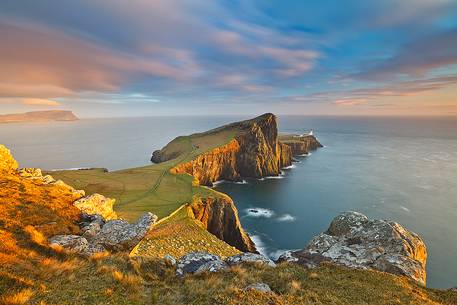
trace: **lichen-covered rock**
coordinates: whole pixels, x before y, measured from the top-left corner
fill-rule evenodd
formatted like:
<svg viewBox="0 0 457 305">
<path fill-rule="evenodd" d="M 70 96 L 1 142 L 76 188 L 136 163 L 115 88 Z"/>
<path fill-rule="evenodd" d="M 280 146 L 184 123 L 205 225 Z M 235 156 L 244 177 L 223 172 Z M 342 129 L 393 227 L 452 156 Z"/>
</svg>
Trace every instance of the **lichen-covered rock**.
<svg viewBox="0 0 457 305">
<path fill-rule="evenodd" d="M 264 293 L 268 293 L 273 291 L 271 289 L 268 284 L 262 283 L 255 283 L 249 285 L 244 288 L 245 291 L 249 291 L 252 290 Z"/>
<path fill-rule="evenodd" d="M 81 210 L 83 213 L 91 215 L 96 215 L 94 214 L 100 215 L 107 220 L 116 219 L 117 215 L 113 209 L 113 204 L 115 203 L 115 199 L 111 199 L 99 194 L 93 194 L 82 198 L 74 202 L 74 206 Z"/>
<path fill-rule="evenodd" d="M 5 172 L 9 173 L 14 172 L 16 171 L 18 167 L 18 163 L 17 162 L 13 157 L 10 152 L 4 145 L 0 145 L 0 172 Z"/>
<path fill-rule="evenodd" d="M 355 212 L 345 212 L 335 217 L 327 231 L 313 238 L 304 250 L 289 253 L 280 257 L 278 261 L 293 261 L 311 268 L 317 266 L 324 260 L 352 268 L 373 269 L 398 275 L 406 276 L 424 285 L 426 281 L 426 273 L 425 269 L 427 254 L 425 243 L 418 235 L 403 228 L 400 224 L 383 220 L 370 220 L 365 215 Z"/>
<path fill-rule="evenodd" d="M 56 245 L 61 247 L 69 251 L 75 251 L 73 252 L 83 253 L 87 252 L 87 250 L 89 246 L 87 239 L 81 236 L 77 235 L 57 235 L 49 239 L 49 243 L 51 246 Z"/>
<path fill-rule="evenodd" d="M 209 261 L 198 267 L 198 269 L 193 273 L 197 274 L 207 272 L 212 272 L 210 273 L 216 272 L 227 269 L 229 267 L 228 266 L 224 261 L 220 260 L 216 260 L 214 261 Z"/>
<path fill-rule="evenodd" d="M 226 263 L 231 266 L 246 263 L 255 263 L 264 264 L 273 267 L 277 265 L 270 259 L 260 254 L 252 253 L 242 253 L 237 255 L 236 255 L 226 258 Z"/>
<path fill-rule="evenodd" d="M 177 262 L 175 258 L 172 255 L 168 254 L 164 256 L 163 259 L 166 263 L 172 266 L 175 266 Z"/>
<path fill-rule="evenodd" d="M 37 179 L 42 179 L 42 173 L 41 169 L 37 168 L 21 168 L 18 172 L 20 176 L 24 178 Z"/>
<path fill-rule="evenodd" d="M 177 266 L 176 274 L 179 276 L 182 276 L 189 273 L 194 273 L 198 272 L 209 271 L 209 269 L 213 269 L 224 266 L 225 262 L 218 256 L 205 252 L 190 252 L 179 259 Z"/>
<path fill-rule="evenodd" d="M 189 206 L 189 215 L 200 221 L 209 232 L 230 245 L 244 252 L 255 252 L 256 250 L 255 245 L 247 234 L 243 229 L 239 220 L 237 209 L 230 197 L 222 195 L 218 197 L 194 198 L 192 202 Z"/>
<path fill-rule="evenodd" d="M 149 212 L 140 217 L 136 224 L 130 224 L 124 220 L 113 220 L 106 222 L 98 233 L 95 235 L 93 243 L 102 245 L 106 248 L 113 251 L 132 250 L 149 231 L 152 226 L 157 220 L 157 216 Z"/>
</svg>

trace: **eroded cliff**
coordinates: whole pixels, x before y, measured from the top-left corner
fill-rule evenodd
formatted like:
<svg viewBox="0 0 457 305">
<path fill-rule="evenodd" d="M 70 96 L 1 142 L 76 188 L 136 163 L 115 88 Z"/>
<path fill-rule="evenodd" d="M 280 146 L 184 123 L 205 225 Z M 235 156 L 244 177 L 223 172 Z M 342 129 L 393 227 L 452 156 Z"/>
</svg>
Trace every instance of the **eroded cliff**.
<svg viewBox="0 0 457 305">
<path fill-rule="evenodd" d="M 323 147 L 321 143 L 318 141 L 314 135 L 284 135 L 279 138 L 282 144 L 286 145 L 291 148 L 292 155 L 304 155 L 309 153 L 309 152 L 317 149 Z"/>
<path fill-rule="evenodd" d="M 227 180 L 236 181 L 243 177 L 261 178 L 267 176 L 275 176 L 281 174 L 281 168 L 292 164 L 292 151 L 290 147 L 279 142 L 276 117 L 272 114 L 268 113 L 253 119 L 235 123 L 218 128 L 207 133 L 208 134 L 216 134 L 225 130 L 235 130 L 235 135 L 228 143 L 218 146 L 200 154 L 189 161 L 180 163 L 171 169 L 172 174 L 186 173 L 195 177 L 199 184 L 204 185 L 212 185 L 213 182 L 220 180 Z M 176 148 L 173 149 L 173 143 L 177 138 L 163 149 L 153 153 L 152 161 L 157 163 L 167 161 L 175 158 L 179 155 Z M 203 133 L 200 137 L 204 137 Z"/>
<path fill-rule="evenodd" d="M 187 206 L 190 211 L 189 214 L 202 223 L 208 231 L 220 239 L 244 252 L 256 252 L 255 245 L 243 229 L 239 220 L 237 209 L 230 197 L 220 195 L 222 196 L 214 197 L 200 198 L 196 197 L 192 203 Z"/>
</svg>

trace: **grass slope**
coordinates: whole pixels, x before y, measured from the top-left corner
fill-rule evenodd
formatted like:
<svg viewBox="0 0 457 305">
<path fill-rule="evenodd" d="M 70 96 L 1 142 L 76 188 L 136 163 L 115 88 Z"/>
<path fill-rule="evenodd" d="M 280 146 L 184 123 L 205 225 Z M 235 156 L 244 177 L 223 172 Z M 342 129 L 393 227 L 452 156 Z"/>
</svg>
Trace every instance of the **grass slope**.
<svg viewBox="0 0 457 305">
<path fill-rule="evenodd" d="M 214 196 L 213 192 L 207 188 L 193 185 L 191 176 L 183 174 L 179 175 L 170 174 L 169 170 L 177 164 L 191 160 L 202 153 L 217 147 L 224 145 L 234 138 L 238 131 L 236 128 L 221 129 L 187 136 L 182 136 L 175 139 L 166 146 L 164 150 L 170 153 L 179 155 L 175 159 L 165 162 L 148 166 L 111 172 L 106 172 L 102 169 L 81 170 L 73 171 L 55 171 L 50 173 L 54 178 L 62 180 L 78 189 L 84 189 L 87 194 L 98 193 L 116 199 L 115 210 L 119 216 L 130 221 L 134 221 L 142 214 L 149 211 L 154 213 L 160 218 L 165 217 L 177 209 L 183 204 L 191 201 L 194 195 L 204 197 L 210 194 Z"/>
<path fill-rule="evenodd" d="M 47 245 L 46 238 L 55 234 L 78 233 L 79 228 L 73 224 L 79 212 L 72 204 L 73 199 L 70 193 L 61 187 L 23 179 L 16 175 L 1 175 L 0 180 L 0 304 L 171 304 L 175 305 L 186 304 L 339 304 L 403 304 L 418 305 L 457 304 L 457 292 L 428 289 L 417 285 L 404 278 L 373 271 L 352 270 L 327 264 L 310 271 L 296 265 L 282 264 L 276 268 L 253 265 L 231 268 L 226 271 L 214 274 L 205 274 L 176 278 L 174 268 L 150 257 L 130 257 L 126 254 L 102 255 L 86 258 L 52 249 Z M 158 224 L 156 229 L 177 235 L 181 221 L 189 220 L 179 211 L 168 220 Z M 274 293 L 264 294 L 253 291 L 244 291 L 245 285 L 262 281 L 269 285 Z"/>
</svg>

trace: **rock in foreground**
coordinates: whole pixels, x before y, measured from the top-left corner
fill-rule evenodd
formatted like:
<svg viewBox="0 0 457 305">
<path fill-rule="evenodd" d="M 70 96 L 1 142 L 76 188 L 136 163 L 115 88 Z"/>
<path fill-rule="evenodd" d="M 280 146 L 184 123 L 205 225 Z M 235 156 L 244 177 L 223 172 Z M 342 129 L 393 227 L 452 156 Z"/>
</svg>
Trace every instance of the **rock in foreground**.
<svg viewBox="0 0 457 305">
<path fill-rule="evenodd" d="M 283 254 L 278 260 L 293 262 L 312 268 L 326 261 L 353 268 L 366 269 L 373 269 L 398 275 L 406 276 L 425 286 L 426 280 L 426 273 L 425 269 L 427 254 L 425 243 L 418 235 L 403 228 L 400 224 L 383 220 L 370 220 L 365 215 L 355 212 L 345 212 L 334 218 L 328 230 L 312 239 L 310 243 L 302 250 Z"/>
</svg>

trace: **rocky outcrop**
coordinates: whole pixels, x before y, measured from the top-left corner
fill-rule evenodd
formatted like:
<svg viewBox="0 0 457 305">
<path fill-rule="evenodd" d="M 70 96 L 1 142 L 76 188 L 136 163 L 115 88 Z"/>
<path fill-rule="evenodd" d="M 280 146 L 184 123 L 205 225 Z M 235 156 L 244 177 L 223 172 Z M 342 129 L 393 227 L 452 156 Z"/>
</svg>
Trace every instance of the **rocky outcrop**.
<svg viewBox="0 0 457 305">
<path fill-rule="evenodd" d="M 273 267 L 276 265 L 271 260 L 259 254 L 245 253 L 229 257 L 223 260 L 219 256 L 205 252 L 191 252 L 178 259 L 176 274 L 180 276 L 187 274 L 207 272 L 215 272 L 227 269 L 228 267 L 246 263 L 254 263 L 265 264 Z"/>
<path fill-rule="evenodd" d="M 208 231 L 220 239 L 244 252 L 255 252 L 256 250 L 255 245 L 247 234 L 243 229 L 239 220 L 237 209 L 230 197 L 220 194 L 220 196 L 203 198 L 195 197 L 192 203 L 188 205 L 189 215 L 192 215 L 195 219 L 199 220 Z"/>
<path fill-rule="evenodd" d="M 0 173 L 2 172 L 7 173 L 11 173 L 16 171 L 18 167 L 18 164 L 11 154 L 9 150 L 4 145 L 0 145 Z"/>
<path fill-rule="evenodd" d="M 276 265 L 272 260 L 260 254 L 252 253 L 240 253 L 242 254 L 235 255 L 227 258 L 225 261 L 231 266 L 237 265 L 245 263 L 254 263 L 267 265 L 273 267 L 277 266 Z"/>
<path fill-rule="evenodd" d="M 326 261 L 346 266 L 351 268 L 372 269 L 408 277 L 424 285 L 426 281 L 426 273 L 425 268 L 427 256 L 426 246 L 422 239 L 414 233 L 403 228 L 400 224 L 383 220 L 370 220 L 365 215 L 355 212 L 345 212 L 334 218 L 328 230 L 312 239 L 308 245 L 302 250 L 281 255 L 278 261 L 291 261 L 312 268 Z"/>
<path fill-rule="evenodd" d="M 181 276 L 188 274 L 205 272 L 215 272 L 227 268 L 227 264 L 218 256 L 205 252 L 192 252 L 185 255 L 178 260 L 177 266 L 176 275 Z"/>
<path fill-rule="evenodd" d="M 113 209 L 113 204 L 115 203 L 115 199 L 106 198 L 105 196 L 96 193 L 89 196 L 84 197 L 74 202 L 74 205 L 84 213 L 91 215 L 101 215 L 104 219 L 108 220 L 117 219 L 117 215 Z"/>
<path fill-rule="evenodd" d="M 281 168 L 292 164 L 292 154 L 290 149 L 279 142 L 278 135 L 276 117 L 272 114 L 268 113 L 253 119 L 235 123 L 224 126 L 208 132 L 208 134 L 212 133 L 216 133 L 222 130 L 237 130 L 236 134 L 233 139 L 226 144 L 199 155 L 191 161 L 179 164 L 171 170 L 174 173 L 187 173 L 195 177 L 199 184 L 204 185 L 212 185 L 213 181 L 224 180 L 236 181 L 241 179 L 241 177 L 248 177 L 259 178 L 267 176 L 278 176 L 281 172 Z M 152 162 L 162 162 L 176 158 L 180 155 L 179 151 L 172 151 L 167 153 L 163 150 L 153 152 Z"/>
<path fill-rule="evenodd" d="M 51 237 L 49 240 L 50 246 L 60 246 L 66 250 L 76 252 L 85 255 L 90 255 L 108 250 L 115 252 L 122 251 L 130 251 L 140 242 L 149 231 L 157 219 L 157 216 L 151 213 L 146 213 L 134 224 L 130 224 L 126 221 L 122 220 L 111 220 L 106 222 L 100 215 L 84 215 L 81 225 L 82 236 L 76 235 L 59 235 Z"/>
<path fill-rule="evenodd" d="M 280 137 L 280 141 L 285 145 L 291 148 L 291 152 L 293 156 L 309 154 L 309 152 L 317 149 L 323 147 L 321 143 L 317 140 L 315 136 L 311 135 L 286 135 Z"/>
<path fill-rule="evenodd" d="M 114 220 L 108 221 L 94 237 L 94 243 L 103 245 L 106 249 L 114 251 L 130 250 L 133 249 L 148 232 L 153 224 L 157 221 L 157 216 L 149 212 L 139 218 L 136 224 L 130 224 L 124 220 Z"/>
</svg>

